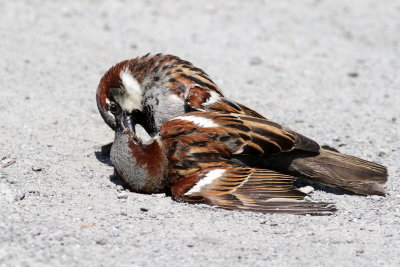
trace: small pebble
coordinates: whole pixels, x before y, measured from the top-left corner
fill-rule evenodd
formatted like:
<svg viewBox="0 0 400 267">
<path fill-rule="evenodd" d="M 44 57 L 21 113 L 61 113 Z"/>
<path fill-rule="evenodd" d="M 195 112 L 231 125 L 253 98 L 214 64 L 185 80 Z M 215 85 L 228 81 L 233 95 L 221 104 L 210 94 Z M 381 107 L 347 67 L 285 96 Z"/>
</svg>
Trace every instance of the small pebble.
<svg viewBox="0 0 400 267">
<path fill-rule="evenodd" d="M 388 155 L 384 152 L 382 151 L 378 153 L 379 158 L 380 157 L 384 157 Z"/>
<path fill-rule="evenodd" d="M 106 239 L 102 238 L 100 238 L 96 240 L 96 244 L 101 245 L 105 245 L 106 243 Z"/>
<path fill-rule="evenodd" d="M 3 200 L 4 200 L 10 203 L 21 200 L 25 197 L 25 193 L 19 188 L 14 185 L 6 183 L 0 183 L 0 201 Z"/>
<path fill-rule="evenodd" d="M 118 194 L 117 197 L 119 199 L 127 199 L 128 198 L 128 194 L 124 192 L 122 192 Z"/>
<path fill-rule="evenodd" d="M 5 168 L 11 165 L 16 162 L 14 159 L 10 159 L 10 158 L 3 157 L 2 161 L 0 163 L 0 168 Z"/>
<path fill-rule="evenodd" d="M 255 65 L 259 65 L 263 63 L 262 59 L 261 58 L 256 56 L 257 57 L 254 57 L 250 58 L 249 64 L 255 66 Z"/>
<path fill-rule="evenodd" d="M 35 190 L 29 190 L 28 193 L 34 196 L 40 196 L 41 194 L 39 191 Z"/>
<path fill-rule="evenodd" d="M 113 237 L 117 237 L 121 234 L 118 233 L 120 232 L 115 231 L 111 232 L 110 236 L 111 235 Z"/>
<path fill-rule="evenodd" d="M 355 72 L 350 72 L 352 73 L 348 73 L 348 76 L 352 78 L 356 78 L 360 75 L 359 74 Z"/>
<path fill-rule="evenodd" d="M 116 185 L 116 189 L 119 191 L 123 191 L 124 190 L 123 186 L 119 185 Z"/>
<path fill-rule="evenodd" d="M 65 237 L 65 233 L 63 231 L 59 230 L 60 231 L 57 231 L 51 235 L 52 238 L 58 241 L 60 241 Z"/>
<path fill-rule="evenodd" d="M 371 199 L 376 200 L 380 200 L 381 198 L 381 197 L 377 195 L 373 195 L 372 197 L 371 195 Z"/>
<path fill-rule="evenodd" d="M 358 256 L 363 253 L 364 253 L 364 250 L 362 249 L 357 249 L 356 252 L 357 257 Z"/>
<path fill-rule="evenodd" d="M 33 171 L 38 172 L 42 171 L 42 167 L 38 166 L 33 166 L 32 169 Z"/>
</svg>

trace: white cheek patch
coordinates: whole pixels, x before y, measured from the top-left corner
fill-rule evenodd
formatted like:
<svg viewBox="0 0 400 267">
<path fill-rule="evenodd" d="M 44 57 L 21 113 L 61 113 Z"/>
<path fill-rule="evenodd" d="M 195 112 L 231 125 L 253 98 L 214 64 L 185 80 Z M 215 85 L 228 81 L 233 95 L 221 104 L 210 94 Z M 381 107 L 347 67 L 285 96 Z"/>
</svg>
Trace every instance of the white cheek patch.
<svg viewBox="0 0 400 267">
<path fill-rule="evenodd" d="M 213 91 L 210 91 L 210 96 L 204 104 L 205 106 L 213 104 L 219 101 L 220 99 L 220 95 Z"/>
<path fill-rule="evenodd" d="M 208 172 L 203 179 L 202 179 L 194 186 L 187 192 L 186 191 L 185 195 L 189 195 L 191 194 L 200 192 L 202 188 L 203 187 L 207 185 L 212 183 L 215 180 L 221 177 L 225 172 L 225 170 L 223 169 L 216 169 Z"/>
<path fill-rule="evenodd" d="M 125 111 L 131 111 L 135 109 L 143 110 L 142 109 L 142 98 L 143 93 L 140 85 L 137 81 L 132 75 L 127 68 L 126 70 L 121 71 L 120 76 L 122 83 L 122 84 L 125 89 L 125 95 L 121 96 L 115 96 L 116 100 Z"/>
<path fill-rule="evenodd" d="M 190 115 L 188 116 L 179 116 L 174 119 L 176 119 L 189 121 L 194 123 L 199 126 L 204 127 L 218 127 L 220 126 L 213 121 L 213 120 L 201 117 Z"/>
</svg>

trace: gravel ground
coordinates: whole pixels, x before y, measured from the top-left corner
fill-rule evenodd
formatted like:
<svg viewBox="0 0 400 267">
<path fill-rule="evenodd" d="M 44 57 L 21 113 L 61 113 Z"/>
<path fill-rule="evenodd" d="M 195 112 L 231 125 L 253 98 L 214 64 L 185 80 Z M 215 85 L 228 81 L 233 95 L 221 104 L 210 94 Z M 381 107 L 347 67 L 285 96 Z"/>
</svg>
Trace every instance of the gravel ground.
<svg viewBox="0 0 400 267">
<path fill-rule="evenodd" d="M 238 1 L 182 1 L 30 1 L 0 1 L 0 72 L 3 96 L 0 101 L 0 266 L 74 265 L 87 266 L 136 265 L 237 266 L 241 265 L 276 266 L 400 266 L 400 185 L 399 181 L 400 135 L 400 38 L 400 3 L 396 1 Z M 112 176 L 113 170 L 106 159 L 99 157 L 99 146 L 113 140 L 113 134 L 102 121 L 95 104 L 95 91 L 100 77 L 112 65 L 121 60 L 142 55 L 148 52 L 159 52 L 175 54 L 206 70 L 222 88 L 226 95 L 251 107 L 270 118 L 286 125 L 322 143 L 337 147 L 343 152 L 384 164 L 389 168 L 388 196 L 384 198 L 343 195 L 317 190 L 312 197 L 315 201 L 335 201 L 339 210 L 333 217 L 317 217 L 286 215 L 268 215 L 220 210 L 208 207 L 177 203 L 162 195 L 141 195 L 125 191 Z"/>
</svg>

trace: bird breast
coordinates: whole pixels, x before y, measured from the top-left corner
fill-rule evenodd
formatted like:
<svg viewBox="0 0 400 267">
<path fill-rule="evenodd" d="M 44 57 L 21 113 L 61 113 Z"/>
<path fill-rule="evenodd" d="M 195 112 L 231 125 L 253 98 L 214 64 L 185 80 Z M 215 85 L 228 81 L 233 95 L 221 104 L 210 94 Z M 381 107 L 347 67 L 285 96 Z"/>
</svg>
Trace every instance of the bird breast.
<svg viewBox="0 0 400 267">
<path fill-rule="evenodd" d="M 164 183 L 165 181 L 164 172 L 166 164 L 166 160 L 163 152 L 160 146 L 156 140 L 149 144 L 148 145 L 140 144 L 132 140 L 131 134 L 126 133 L 116 135 L 111 151 L 111 160 L 121 180 L 133 191 L 143 193 L 160 193 L 164 191 Z"/>
</svg>

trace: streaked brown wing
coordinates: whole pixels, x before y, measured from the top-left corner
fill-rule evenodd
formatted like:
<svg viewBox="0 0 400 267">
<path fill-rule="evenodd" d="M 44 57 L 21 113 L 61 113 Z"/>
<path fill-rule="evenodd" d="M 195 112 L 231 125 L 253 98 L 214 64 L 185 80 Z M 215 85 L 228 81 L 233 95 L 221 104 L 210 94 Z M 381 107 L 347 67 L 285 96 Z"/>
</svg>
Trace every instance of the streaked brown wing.
<svg viewBox="0 0 400 267">
<path fill-rule="evenodd" d="M 203 112 L 195 112 L 191 113 L 187 113 L 163 124 L 160 130 L 160 134 L 164 142 L 168 143 L 170 147 L 179 147 L 174 143 L 178 142 L 186 149 L 199 147 L 198 143 L 202 142 L 204 144 L 203 148 L 198 148 L 199 152 L 203 152 L 208 155 L 218 153 L 223 156 L 228 157 L 235 155 L 265 156 L 292 150 L 294 146 L 295 139 L 293 135 L 275 127 L 273 124 L 267 125 L 261 125 L 261 128 L 248 126 L 245 121 L 241 120 L 238 116 L 230 114 Z M 201 153 L 195 153 L 192 149 L 189 152 L 195 157 Z M 175 155 L 178 152 L 174 151 Z"/>
<path fill-rule="evenodd" d="M 228 165 L 229 161 L 232 157 L 232 151 L 241 145 L 240 143 L 229 144 L 219 141 L 222 139 L 230 138 L 227 132 L 221 128 L 212 128 L 208 130 L 199 126 L 192 122 L 187 120 L 174 119 L 162 125 L 160 129 L 160 137 L 164 146 L 169 149 L 166 151 L 169 162 L 169 179 L 173 181 L 193 175 L 203 169 L 214 167 L 222 167 Z M 239 138 L 235 138 L 236 142 L 243 142 Z M 235 146 L 235 148 L 229 146 Z"/>
<path fill-rule="evenodd" d="M 319 152 L 321 148 L 319 144 L 313 140 L 303 135 L 293 131 L 288 128 L 284 128 L 285 130 L 289 132 L 295 136 L 295 147 L 293 148 L 300 150 L 311 152 Z"/>
<path fill-rule="evenodd" d="M 158 73 L 162 75 L 153 78 L 164 80 L 165 86 L 175 94 L 184 99 L 190 110 L 215 111 L 229 113 L 238 113 L 263 118 L 263 116 L 247 107 L 224 97 L 220 89 L 208 75 L 201 69 L 196 67 L 191 63 L 176 56 L 159 54 L 153 55 L 148 54 L 142 57 L 136 58 L 129 61 L 130 70 L 136 75 L 135 78 L 141 83 L 149 74 Z M 166 76 L 166 80 L 161 79 Z"/>
<path fill-rule="evenodd" d="M 283 150 L 282 152 L 286 152 L 293 149 L 298 149 L 311 152 L 318 152 L 320 149 L 320 145 L 311 139 L 300 134 L 288 128 L 284 127 L 277 123 L 266 119 L 250 117 L 250 116 L 239 115 L 238 117 L 245 122 L 245 124 L 249 126 L 253 131 L 258 133 L 263 136 L 269 136 L 270 134 L 274 134 L 278 136 L 289 136 L 292 141 L 292 148 L 287 150 Z M 282 141 L 286 142 L 289 140 L 282 139 Z M 276 140 L 279 145 L 280 141 Z"/>
<path fill-rule="evenodd" d="M 176 56 L 165 54 L 154 54 L 156 55 L 147 54 L 147 55 L 129 60 L 129 68 L 135 75 L 135 77 L 138 81 L 140 83 L 151 74 L 158 74 L 153 78 L 166 82 L 165 86 L 174 93 L 183 97 L 186 91 L 194 85 L 199 85 L 207 90 L 213 91 L 218 94 L 222 95 L 218 87 L 202 69 L 196 67 L 191 63 Z"/>
<path fill-rule="evenodd" d="M 191 203 L 202 203 L 220 207 L 221 208 L 237 210 L 244 210 L 267 213 L 286 213 L 299 214 L 330 215 L 336 210 L 330 203 L 320 203 L 299 201 L 304 198 L 305 194 L 293 188 L 293 183 L 295 177 L 278 173 L 270 170 L 247 168 L 243 168 L 232 166 L 228 166 L 221 168 L 205 169 L 193 175 L 181 179 L 174 183 L 171 189 L 174 199 Z"/>
<path fill-rule="evenodd" d="M 232 154 L 260 156 L 265 156 L 290 151 L 294 149 L 299 149 L 316 152 L 320 149 L 319 145 L 314 141 L 295 132 L 285 128 L 274 122 L 264 119 L 238 114 L 232 114 L 212 112 L 194 112 L 185 114 L 179 118 L 191 117 L 193 116 L 207 119 L 217 126 L 211 127 L 206 127 L 203 129 L 210 131 L 225 131 L 229 137 L 221 138 L 221 141 L 227 144 L 244 144 L 242 146 L 232 147 Z"/>
<path fill-rule="evenodd" d="M 265 117 L 252 109 L 251 109 L 244 105 L 237 103 L 241 108 L 243 111 L 244 112 L 240 114 L 244 114 L 249 116 L 261 118 L 266 119 Z"/>
<path fill-rule="evenodd" d="M 209 112 L 215 111 L 225 113 L 233 113 L 247 115 L 261 118 L 265 118 L 255 111 L 245 106 L 223 96 L 220 92 L 195 84 L 188 91 L 187 96 L 185 100 L 186 104 L 193 110 L 199 110 Z"/>
</svg>

